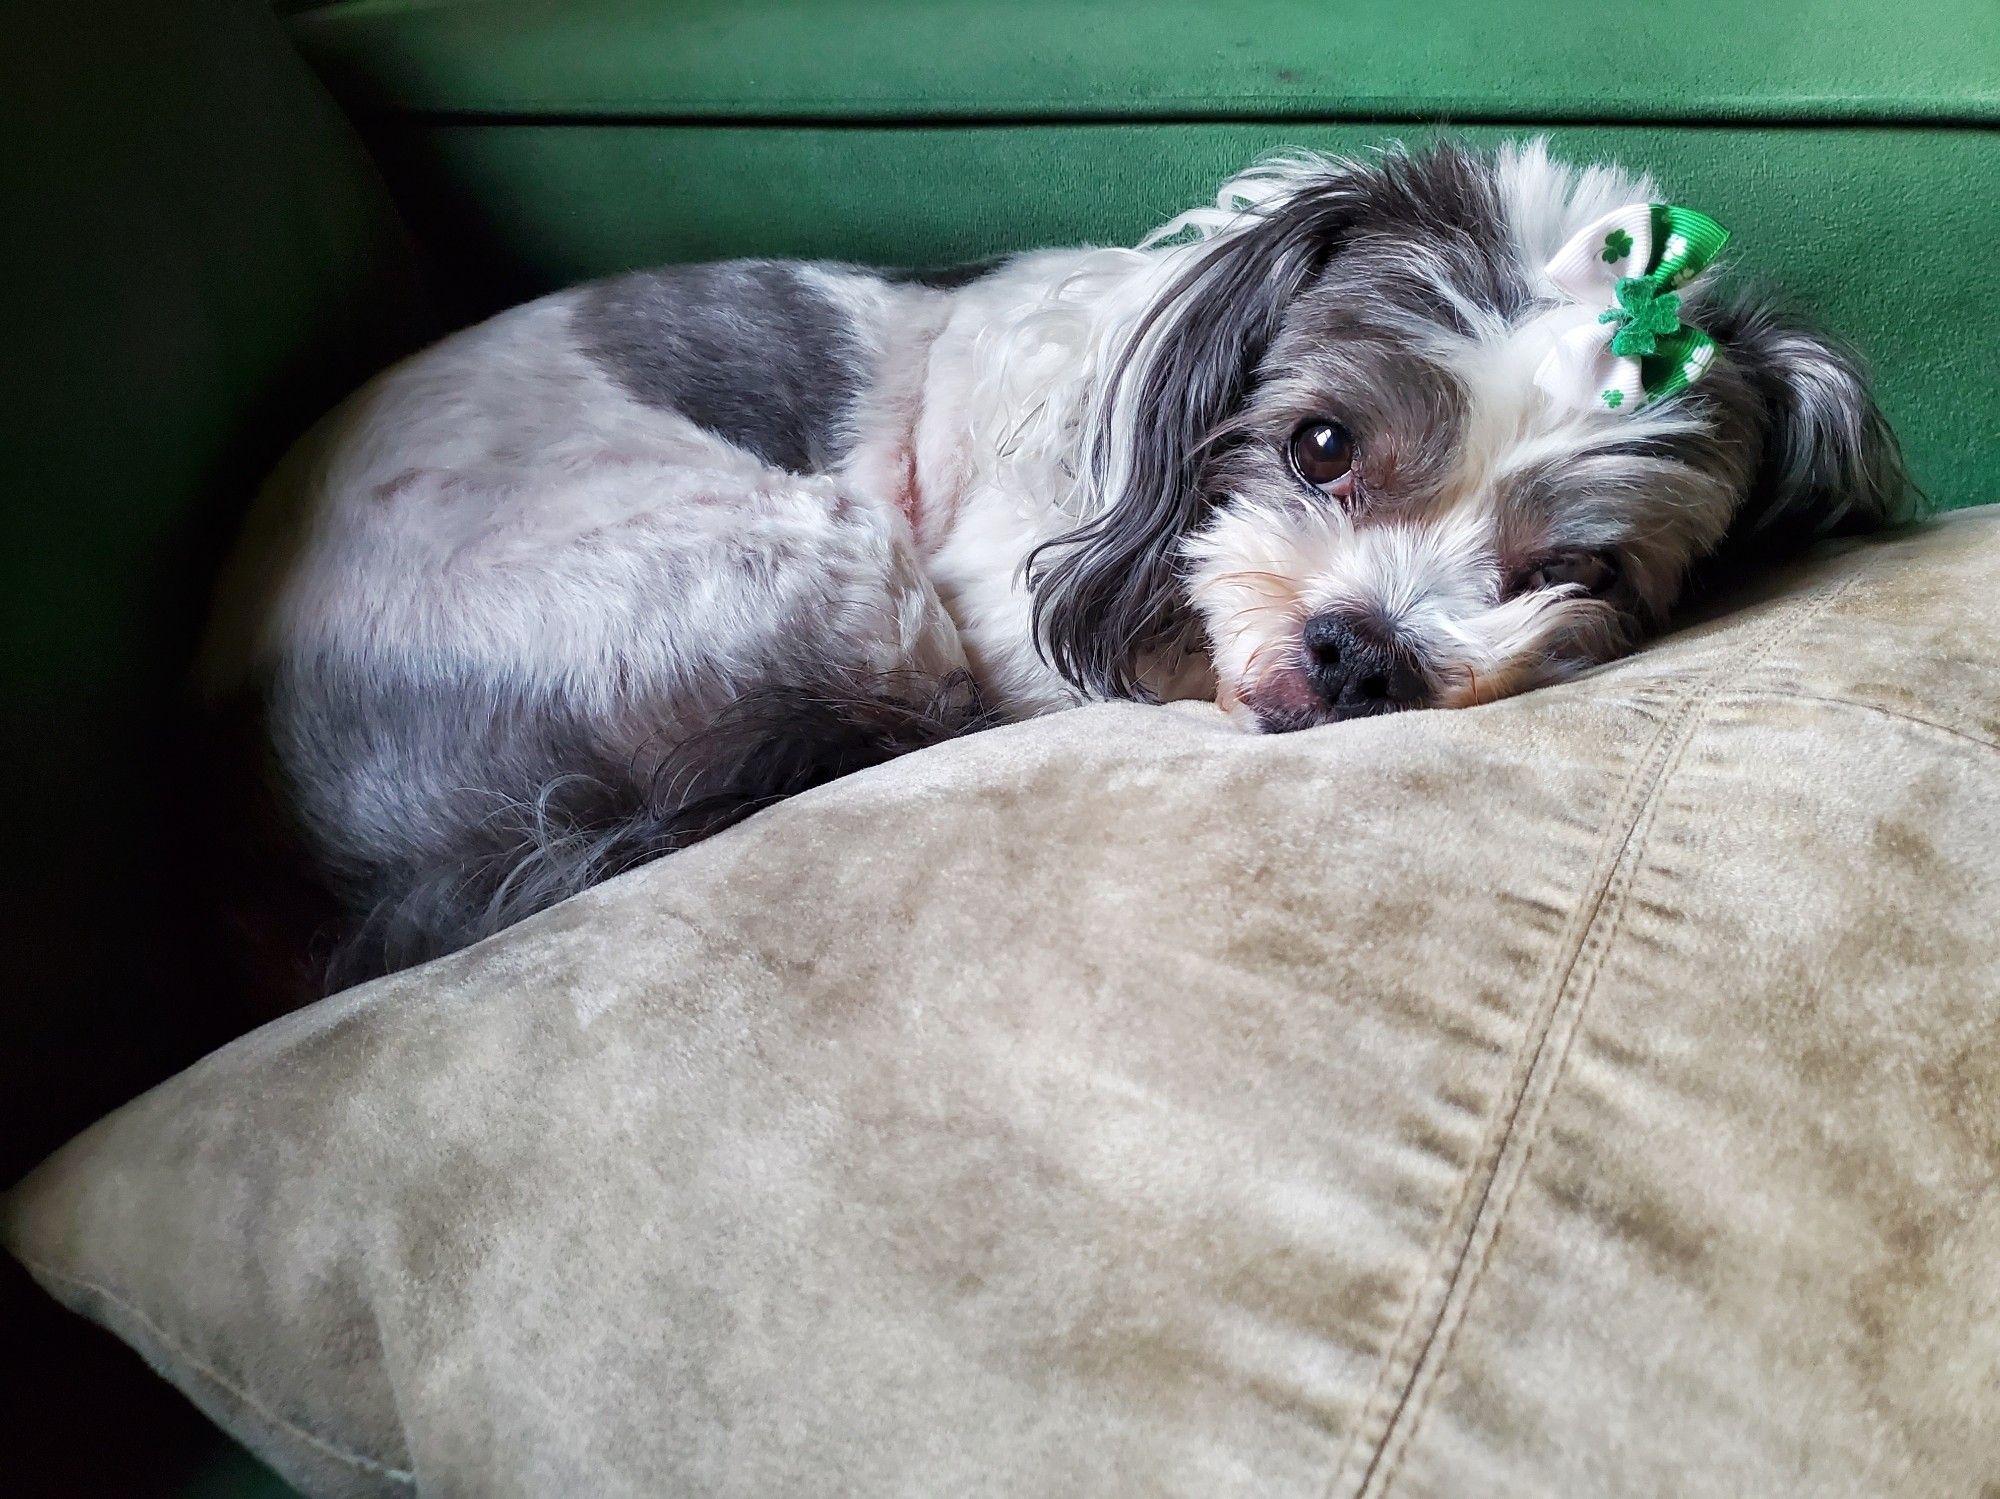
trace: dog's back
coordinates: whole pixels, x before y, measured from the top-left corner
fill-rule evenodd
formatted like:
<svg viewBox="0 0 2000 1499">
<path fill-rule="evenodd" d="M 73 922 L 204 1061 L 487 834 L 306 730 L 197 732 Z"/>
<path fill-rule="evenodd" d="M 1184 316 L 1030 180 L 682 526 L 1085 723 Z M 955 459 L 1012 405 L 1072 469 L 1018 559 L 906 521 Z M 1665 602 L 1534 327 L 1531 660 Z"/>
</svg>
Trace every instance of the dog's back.
<svg viewBox="0 0 2000 1499">
<path fill-rule="evenodd" d="M 226 591 L 206 663 L 211 688 L 260 701 L 284 799 L 350 915 L 338 978 L 401 965 L 465 944 L 608 874 L 712 832 L 775 798 L 939 737 L 978 716 L 953 628 L 912 555 L 906 518 L 839 477 L 882 344 L 866 320 L 893 297 L 922 296 L 846 269 L 750 263 L 629 277 L 541 300 L 461 333 L 387 373 L 319 424 L 270 481 Z"/>
</svg>

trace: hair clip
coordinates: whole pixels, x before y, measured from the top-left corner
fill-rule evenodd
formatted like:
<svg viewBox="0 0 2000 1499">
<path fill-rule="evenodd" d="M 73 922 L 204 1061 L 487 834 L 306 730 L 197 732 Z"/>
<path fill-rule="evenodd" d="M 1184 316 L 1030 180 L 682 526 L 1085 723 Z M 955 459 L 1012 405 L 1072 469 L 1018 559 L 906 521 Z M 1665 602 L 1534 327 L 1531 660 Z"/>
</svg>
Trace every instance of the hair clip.
<svg viewBox="0 0 2000 1499">
<path fill-rule="evenodd" d="M 1596 320 L 1567 333 L 1543 360 L 1534 377 L 1536 385 L 1556 399 L 1576 408 L 1628 411 L 1679 392 L 1703 374 L 1714 361 L 1716 347 L 1710 336 L 1681 322 L 1678 289 L 1711 264 L 1730 236 L 1726 229 L 1707 215 L 1674 205 L 1639 203 L 1613 210 L 1570 239 L 1544 269 L 1547 276 L 1571 302 L 1601 309 Z"/>
</svg>

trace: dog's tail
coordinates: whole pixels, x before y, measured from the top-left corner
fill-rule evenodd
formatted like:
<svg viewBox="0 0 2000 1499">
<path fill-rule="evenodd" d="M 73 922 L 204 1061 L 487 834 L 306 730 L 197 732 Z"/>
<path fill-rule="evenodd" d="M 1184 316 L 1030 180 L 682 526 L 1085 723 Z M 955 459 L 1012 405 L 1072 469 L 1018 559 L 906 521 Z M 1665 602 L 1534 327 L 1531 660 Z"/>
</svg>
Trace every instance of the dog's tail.
<svg viewBox="0 0 2000 1499">
<path fill-rule="evenodd" d="M 463 948 L 594 884 L 711 836 L 774 803 L 826 782 L 996 723 L 968 673 L 937 678 L 893 672 L 814 686 L 769 686 L 741 695 L 701 731 L 678 742 L 643 777 L 628 766 L 602 765 L 549 782 L 534 797 L 511 802 L 467 829 L 461 846 L 427 859 L 422 869 L 373 873 L 357 919 L 335 947 L 326 969 L 329 991 Z"/>
</svg>

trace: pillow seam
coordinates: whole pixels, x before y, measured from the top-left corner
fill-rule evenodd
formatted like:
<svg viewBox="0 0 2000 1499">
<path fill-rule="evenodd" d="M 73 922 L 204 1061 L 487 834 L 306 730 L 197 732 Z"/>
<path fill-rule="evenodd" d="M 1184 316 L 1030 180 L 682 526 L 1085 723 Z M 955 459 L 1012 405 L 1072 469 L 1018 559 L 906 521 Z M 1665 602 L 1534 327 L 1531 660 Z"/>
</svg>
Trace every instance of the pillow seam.
<svg viewBox="0 0 2000 1499">
<path fill-rule="evenodd" d="M 415 1485 L 415 1472 L 399 1468 L 357 1452 L 352 1452 L 309 1431 L 262 1402 L 191 1351 L 144 1310 L 113 1289 L 88 1278 L 61 1271 L 29 1255 L 17 1254 L 20 1262 L 39 1278 L 56 1281 L 101 1298 L 144 1328 L 165 1349 L 208 1382 L 284 1432 L 353 1469 L 409 1488 Z"/>
<path fill-rule="evenodd" d="M 1540 1053 L 1547 1045 L 1582 961 L 1601 962 L 1602 950 L 1594 945 L 1610 900 L 1619 902 L 1610 915 L 1622 919 L 1634 839 L 1643 839 L 1659 794 L 1714 701 L 1783 640 L 1846 593 L 1869 568 L 1865 567 L 1796 599 L 1765 626 L 1762 639 L 1749 659 L 1725 659 L 1686 680 L 1613 802 L 1611 829 L 1621 829 L 1579 892 L 1580 926 L 1562 942 L 1567 955 L 1554 975 L 1554 993 L 1531 1013 L 1514 1068 L 1503 1089 L 1487 1139 L 1469 1165 L 1429 1256 L 1430 1269 L 1420 1278 L 1345 1451 L 1329 1478 L 1325 1495 L 1383 1493 L 1394 1478 L 1427 1404 L 1426 1395 L 1455 1332 L 1454 1292 L 1470 1271 L 1464 1293 L 1455 1297 L 1460 1316 L 1497 1231 L 1514 1181 L 1502 1182 L 1510 1141 L 1537 1075 Z M 1452 1227 L 1483 1177 L 1483 1196 L 1506 1192 L 1492 1214 L 1482 1205 L 1455 1234 Z M 1422 1309 L 1438 1292 L 1439 1271 L 1443 1271 L 1442 1301 L 1430 1314 L 1430 1331 L 1409 1348 Z M 1370 1415 L 1391 1383 L 1402 1386 L 1385 1417 Z M 1586 1001 L 1597 970 L 1593 966 L 1578 997 Z M 1515 1182 L 1532 1141 L 1530 1136 L 1517 1163 Z M 1478 1243 L 1484 1222 L 1493 1225 L 1483 1246 Z M 1358 1463 L 1361 1469 L 1350 1490 L 1347 1476 Z"/>
<path fill-rule="evenodd" d="M 1929 718 L 1882 705 L 1853 698 L 1789 688 L 1737 688 L 1727 695 L 1731 700 L 1742 701 L 1756 699 L 1816 704 L 1851 709 L 1889 719 L 1901 724 L 1928 730 L 1986 751 L 2000 752 L 2000 742 Z"/>
<path fill-rule="evenodd" d="M 1600 942 L 1588 928 L 1562 985 L 1566 989 L 1588 953 L 1589 967 L 1565 1018 L 1558 1003 L 1543 1034 L 1545 1041 L 1567 1019 L 1532 1118 L 1518 1121 L 1527 1131 L 1511 1173 L 1506 1172 L 1506 1138 L 1495 1161 L 1491 1190 L 1499 1195 L 1490 1214 L 1481 1213 L 1471 1227 L 1471 1239 L 1478 1239 L 1482 1217 L 1492 1224 L 1482 1245 L 1467 1244 L 1467 1252 L 1450 1281 L 1432 1333 L 1438 1344 L 1434 1358 L 1421 1353 L 1406 1385 L 1407 1421 L 1394 1416 L 1375 1456 L 1383 1465 L 1379 1482 L 1371 1486 L 1377 1495 L 1387 1495 L 1396 1481 L 1431 1408 L 1430 1397 L 1479 1288 L 1510 1209 L 1515 1190 L 1526 1177 L 1549 1103 L 1562 1083 L 1570 1049 L 1579 1034 L 1607 956 L 1621 930 L 1663 793 L 1717 702 L 1732 694 L 1736 684 L 1780 645 L 1849 593 L 1874 567 L 1873 556 L 1846 578 L 1804 597 L 1771 626 L 1747 660 L 1727 661 L 1685 701 L 1686 723 L 1653 782 L 1628 835 L 1633 849 L 1629 861 L 1621 856 L 1601 899 L 1617 901 Z M 1533 1067 L 1514 1108 L 1518 1114 L 1535 1082 Z M 1453 1283 L 1463 1277 L 1465 1290 L 1453 1303 Z M 1357 1495 L 1370 1491 L 1370 1475 L 1365 1473 Z"/>
<path fill-rule="evenodd" d="M 1425 1254 L 1426 1269 L 1413 1287 L 1394 1339 L 1390 1343 L 1322 1497 L 1332 1499 L 1358 1461 L 1362 1471 L 1351 1494 L 1365 1490 L 1397 1425 L 1443 1306 L 1432 1311 L 1432 1334 L 1412 1350 L 1413 1333 L 1456 1236 L 1468 1240 L 1479 1220 L 1477 1210 L 1457 1236 L 1453 1233 L 1482 1177 L 1488 1182 L 1504 1150 L 1507 1129 L 1533 1076 L 1536 1037 L 1544 1036 L 1561 998 L 1563 980 L 1558 979 L 1550 996 L 1535 1003 L 1524 1020 L 1523 1032 L 1476 1154 L 1467 1163 L 1457 1191 Z M 1616 841 L 1603 841 L 1578 891 L 1577 904 L 1557 938 L 1557 952 L 1569 954 L 1559 971 L 1566 976 L 1588 939 L 1591 923 L 1618 871 L 1631 832 L 1645 813 L 1647 770 L 1670 751 L 1664 748 L 1688 715 L 1696 698 L 1718 667 L 1678 681 L 1662 703 L 1654 733 L 1631 763 L 1609 804 L 1606 827 L 1625 830 Z M 1391 1384 L 1403 1387 L 1385 1414 L 1378 1414 Z M 1444 1293 L 1449 1297 L 1450 1275 L 1445 1276 Z"/>
</svg>

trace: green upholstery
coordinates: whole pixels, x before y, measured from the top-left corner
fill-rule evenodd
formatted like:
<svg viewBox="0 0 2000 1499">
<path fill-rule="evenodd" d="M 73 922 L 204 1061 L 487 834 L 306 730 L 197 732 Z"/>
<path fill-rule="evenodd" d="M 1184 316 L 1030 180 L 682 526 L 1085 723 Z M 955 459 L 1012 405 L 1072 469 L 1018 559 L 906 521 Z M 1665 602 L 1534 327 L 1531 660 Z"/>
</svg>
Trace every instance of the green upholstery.
<svg viewBox="0 0 2000 1499">
<path fill-rule="evenodd" d="M 0 657 L 0 782 L 7 786 L 8 899 L 0 906 L 0 1057 L 0 1179 L 10 1180 L 80 1125 L 244 1028 L 249 1017 L 226 1002 L 212 951 L 213 911 L 191 857 L 198 830 L 177 725 L 188 658 L 218 556 L 258 475 L 310 417 L 372 367 L 426 336 L 406 239 L 351 130 L 267 13 L 240 0 L 83 0 L 13 12 L 0 72 L 5 129 L 8 311 L 0 354 L 0 494 L 8 541 L 0 559 L 6 650 Z M 7 1491 L 24 1494 L 283 1493 L 120 1345 L 60 1312 L 10 1263 L 0 1270 L 0 1320 L 18 1396 L 8 1396 Z"/>
<path fill-rule="evenodd" d="M 1435 0 L 1420 8 L 1398 0 L 1013 0 L 458 0 L 341 0 L 303 13 L 294 28 L 317 62 L 354 98 L 413 112 L 723 119 L 1353 120 L 2000 123 L 2000 37 L 1989 0 L 1918 0 L 1898 6 L 1804 0 L 1641 7 L 1566 0 Z"/>
<path fill-rule="evenodd" d="M 1562 152 L 1611 155 L 1658 172 L 1677 195 L 1731 224 L 1739 267 L 1783 286 L 1870 356 L 1920 479 L 1943 506 L 1973 503 L 2000 480 L 2000 384 L 1979 374 L 1976 349 L 2000 341 L 2000 296 L 1965 268 L 2000 190 L 2000 35 L 1989 0 L 1921 0 L 1902 6 L 1796 0 L 1702 11 L 1553 0 L 1330 5 L 1318 0 L 1032 3 L 749 0 L 664 5 L 625 0 L 336 0 L 293 19 L 300 44 L 365 120 L 417 229 L 443 262 L 463 317 L 587 276 L 654 262 L 768 252 L 892 263 L 948 262 L 1041 243 L 1132 239 L 1260 152 L 1288 143 L 1341 151 L 1429 135 L 1442 122 L 1475 142 L 1547 128 Z"/>
<path fill-rule="evenodd" d="M 608 128 L 401 122 L 383 146 L 418 227 L 446 262 L 466 315 L 615 268 L 752 253 L 828 256 L 880 263 L 946 263 L 1040 242 L 1131 240 L 1260 152 L 1285 143 L 1353 151 L 1381 142 L 1385 130 L 1372 125 L 1205 125 L 773 128 L 673 125 Z M 1866 352 L 1921 481 L 1947 506 L 1992 496 L 2000 479 L 2000 384 L 1984 372 L 1984 348 L 2000 343 L 2000 300 L 1963 270 L 1968 247 L 1983 244 L 2000 187 L 2000 134 L 1873 127 L 1775 131 L 1598 126 L 1552 130 L 1559 151 L 1610 154 L 1661 173 L 1679 195 L 1737 230 L 1732 252 L 1742 269 L 1771 278 Z M 1460 138 L 1494 139 L 1504 130 L 1460 128 Z M 1405 126 L 1396 133 L 1415 141 L 1429 132 Z"/>
</svg>

